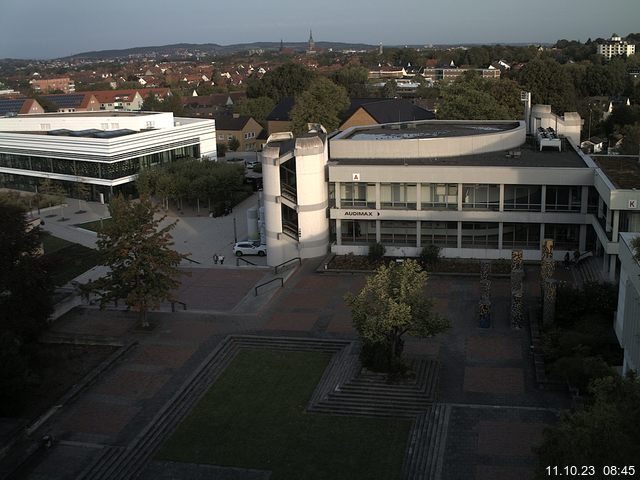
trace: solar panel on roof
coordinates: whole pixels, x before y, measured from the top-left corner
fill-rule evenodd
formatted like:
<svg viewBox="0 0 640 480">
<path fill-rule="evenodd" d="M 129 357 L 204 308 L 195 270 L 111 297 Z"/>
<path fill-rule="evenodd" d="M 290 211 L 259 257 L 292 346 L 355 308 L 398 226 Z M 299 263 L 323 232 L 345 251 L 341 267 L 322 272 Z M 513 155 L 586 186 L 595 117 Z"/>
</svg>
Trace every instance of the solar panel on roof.
<svg viewBox="0 0 640 480">
<path fill-rule="evenodd" d="M 18 113 L 21 109 L 26 99 L 9 99 L 5 100 L 0 100 L 0 115 L 5 115 L 9 113 Z"/>
<path fill-rule="evenodd" d="M 43 97 L 51 102 L 60 108 L 77 108 L 82 102 L 84 98 L 84 94 L 69 94 L 67 95 L 44 95 Z"/>
</svg>

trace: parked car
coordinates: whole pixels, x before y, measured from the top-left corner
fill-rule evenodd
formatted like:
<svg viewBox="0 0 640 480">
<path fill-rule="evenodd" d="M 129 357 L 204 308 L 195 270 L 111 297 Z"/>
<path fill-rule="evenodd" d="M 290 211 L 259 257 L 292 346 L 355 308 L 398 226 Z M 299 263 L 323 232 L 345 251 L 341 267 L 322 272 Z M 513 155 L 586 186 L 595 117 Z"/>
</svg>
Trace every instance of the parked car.
<svg viewBox="0 0 640 480">
<path fill-rule="evenodd" d="M 234 245 L 233 249 L 235 256 L 252 255 L 265 256 L 267 252 L 266 249 L 266 245 L 261 244 L 257 243 L 247 242 L 239 242 Z"/>
<path fill-rule="evenodd" d="M 254 159 L 248 159 L 246 160 L 245 161 L 245 167 L 248 169 L 254 169 L 254 168 L 258 163 L 258 161 Z"/>
</svg>

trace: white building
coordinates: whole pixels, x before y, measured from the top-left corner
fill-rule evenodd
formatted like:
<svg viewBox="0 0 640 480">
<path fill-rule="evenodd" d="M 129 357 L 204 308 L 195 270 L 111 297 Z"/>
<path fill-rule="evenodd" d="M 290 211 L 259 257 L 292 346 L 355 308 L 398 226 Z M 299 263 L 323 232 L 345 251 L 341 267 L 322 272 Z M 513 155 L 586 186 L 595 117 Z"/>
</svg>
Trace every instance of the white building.
<svg viewBox="0 0 640 480">
<path fill-rule="evenodd" d="M 624 41 L 617 34 L 613 34 L 611 38 L 603 43 L 599 43 L 597 46 L 597 53 L 604 56 L 606 59 L 610 59 L 614 56 L 626 55 L 629 56 L 635 54 L 635 44 Z"/>
<path fill-rule="evenodd" d="M 562 260 L 566 252 L 589 251 L 601 259 L 602 269 L 614 281 L 617 271 L 618 237 L 620 231 L 640 231 L 640 188 L 626 172 L 630 168 L 640 171 L 636 158 L 620 165 L 621 160 L 591 159 L 576 148 L 573 138 L 579 138 L 580 117 L 570 113 L 552 120 L 544 107 L 533 106 L 528 132 L 524 121 L 423 121 L 350 128 L 327 140 L 323 133 L 312 133 L 297 139 L 290 135 L 271 137 L 262 154 L 267 240 L 270 264 L 275 265 L 298 256 L 303 258 L 322 255 L 330 251 L 339 254 L 366 254 L 371 243 L 382 242 L 389 256 L 418 256 L 423 247 L 433 244 L 441 247 L 443 256 L 466 258 L 510 258 L 512 249 L 523 249 L 525 260 L 539 260 L 541 243 L 546 238 L 554 239 L 556 260 Z"/>
<path fill-rule="evenodd" d="M 172 113 L 160 112 L 76 112 L 23 115 L 0 119 L 0 186 L 34 191 L 38 183 L 45 179 L 57 181 L 71 192 L 74 183 L 81 182 L 91 186 L 91 198 L 98 199 L 102 193 L 106 201 L 115 190 L 133 194 L 135 180 L 140 170 L 162 164 L 189 158 L 204 159 L 216 159 L 215 121 L 189 118 L 174 118 Z"/>
<path fill-rule="evenodd" d="M 638 235 L 623 232 L 621 236 L 619 255 L 621 267 L 620 272 L 618 305 L 614 327 L 619 342 L 624 351 L 623 373 L 633 370 L 638 371 L 640 367 L 640 263 L 634 257 L 635 253 L 630 241 Z"/>
</svg>

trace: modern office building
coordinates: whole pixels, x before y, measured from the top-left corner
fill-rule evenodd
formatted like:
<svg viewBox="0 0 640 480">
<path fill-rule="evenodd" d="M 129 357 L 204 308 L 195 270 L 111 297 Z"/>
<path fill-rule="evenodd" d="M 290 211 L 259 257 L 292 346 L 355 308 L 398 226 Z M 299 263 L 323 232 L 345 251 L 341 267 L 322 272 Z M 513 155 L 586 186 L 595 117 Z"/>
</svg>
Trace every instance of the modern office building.
<svg viewBox="0 0 640 480">
<path fill-rule="evenodd" d="M 141 169 L 184 159 L 216 159 L 216 141 L 215 122 L 211 120 L 184 118 L 174 118 L 172 113 L 160 112 L 75 112 L 21 115 L 0 119 L 0 187 L 34 191 L 45 178 L 60 183 L 70 194 L 74 183 L 81 182 L 91 186 L 91 198 L 107 200 L 115 192 L 133 193 L 135 180 Z"/>
<path fill-rule="evenodd" d="M 423 247 L 433 244 L 441 247 L 443 256 L 466 258 L 510 258 L 512 249 L 523 249 L 525 260 L 539 260 L 541 243 L 546 237 L 555 240 L 555 258 L 562 260 L 566 252 L 589 251 L 601 258 L 603 270 L 614 280 L 617 271 L 618 237 L 620 231 L 640 231 L 640 183 L 634 187 L 632 176 L 614 173 L 628 168 L 639 168 L 636 160 L 613 164 L 602 160 L 594 161 L 575 147 L 582 120 L 575 113 L 556 118 L 545 106 L 533 106 L 530 121 L 423 121 L 349 128 L 328 140 L 323 133 L 311 133 L 301 138 L 272 136 L 263 150 L 264 199 L 269 263 L 275 265 L 296 256 L 307 257 L 321 255 L 329 251 L 339 254 L 366 254 L 371 243 L 382 242 L 389 256 L 417 256 Z"/>
</svg>

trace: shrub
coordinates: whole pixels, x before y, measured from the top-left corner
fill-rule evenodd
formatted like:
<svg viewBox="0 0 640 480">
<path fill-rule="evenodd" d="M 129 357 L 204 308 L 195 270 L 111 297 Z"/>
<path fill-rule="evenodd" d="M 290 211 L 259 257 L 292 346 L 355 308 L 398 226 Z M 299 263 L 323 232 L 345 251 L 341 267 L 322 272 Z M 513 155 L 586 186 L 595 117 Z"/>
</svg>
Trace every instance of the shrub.
<svg viewBox="0 0 640 480">
<path fill-rule="evenodd" d="M 553 366 L 551 372 L 551 376 L 555 378 L 565 380 L 573 387 L 578 388 L 581 392 L 586 393 L 589 385 L 593 380 L 613 375 L 613 370 L 609 367 L 605 361 L 598 357 L 591 357 L 574 356 L 570 357 L 564 357 L 557 360 Z"/>
<path fill-rule="evenodd" d="M 420 258 L 423 264 L 433 267 L 440 261 L 441 255 L 441 247 L 431 244 L 423 247 L 420 254 Z"/>
<path fill-rule="evenodd" d="M 384 245 L 380 243 L 370 243 L 369 248 L 368 255 L 369 259 L 376 261 L 381 260 L 384 256 L 386 249 Z"/>
</svg>

